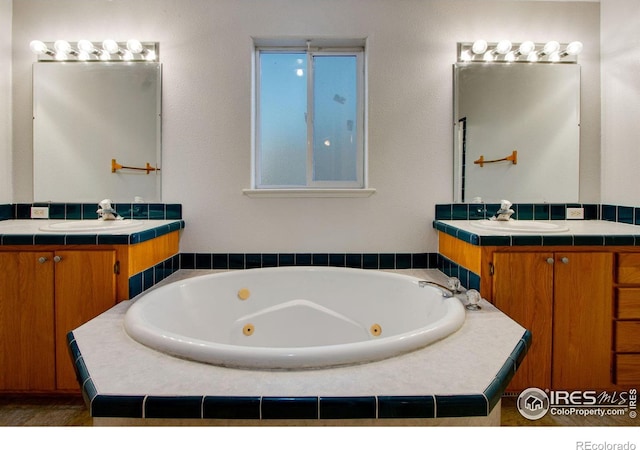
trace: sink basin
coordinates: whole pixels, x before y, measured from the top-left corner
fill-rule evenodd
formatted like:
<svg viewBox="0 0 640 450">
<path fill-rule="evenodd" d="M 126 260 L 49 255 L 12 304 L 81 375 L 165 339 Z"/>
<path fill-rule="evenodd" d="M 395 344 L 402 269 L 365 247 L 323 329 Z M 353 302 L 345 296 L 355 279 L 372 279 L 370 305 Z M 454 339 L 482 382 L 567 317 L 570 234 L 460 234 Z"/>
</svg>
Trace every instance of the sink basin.
<svg viewBox="0 0 640 450">
<path fill-rule="evenodd" d="M 567 226 L 541 221 L 532 221 L 528 220 L 524 221 L 512 220 L 507 221 L 489 220 L 480 220 L 470 223 L 473 227 L 491 231 L 509 233 L 533 233 L 537 234 L 556 233 L 570 231 Z"/>
<path fill-rule="evenodd" d="M 78 232 L 116 232 L 125 231 L 141 227 L 144 222 L 137 220 L 77 220 L 73 221 L 67 221 L 50 224 L 42 226 L 38 229 L 42 231 L 63 232 L 67 233 Z"/>
</svg>

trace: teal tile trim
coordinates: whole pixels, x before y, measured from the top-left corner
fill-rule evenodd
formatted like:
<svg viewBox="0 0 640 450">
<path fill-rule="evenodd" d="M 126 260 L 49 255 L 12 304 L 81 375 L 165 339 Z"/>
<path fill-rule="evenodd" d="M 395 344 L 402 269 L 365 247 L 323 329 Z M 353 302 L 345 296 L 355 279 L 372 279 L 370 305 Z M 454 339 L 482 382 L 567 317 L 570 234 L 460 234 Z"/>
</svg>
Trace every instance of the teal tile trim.
<svg viewBox="0 0 640 450">
<path fill-rule="evenodd" d="M 454 277 L 459 279 L 462 285 L 468 289 L 473 289 L 480 290 L 480 276 L 449 259 L 439 254 L 438 259 L 438 269 L 449 277 Z"/>
<path fill-rule="evenodd" d="M 519 342 L 496 375 L 496 376 L 489 386 L 485 389 L 484 394 L 487 399 L 490 411 L 497 404 L 527 353 L 530 347 L 532 334 L 529 330 L 525 330 L 523 335 Z"/>
<path fill-rule="evenodd" d="M 272 267 L 297 266 L 325 266 L 370 269 L 417 269 L 438 268 L 438 253 L 433 253 L 230 253 L 180 253 L 180 269 L 218 269 L 222 270 L 233 269 L 248 269 Z"/>
<path fill-rule="evenodd" d="M 129 299 L 133 298 L 166 278 L 175 272 L 180 269 L 180 258 L 179 254 L 176 254 L 171 257 L 145 270 L 131 276 L 128 281 L 129 289 Z"/>
</svg>

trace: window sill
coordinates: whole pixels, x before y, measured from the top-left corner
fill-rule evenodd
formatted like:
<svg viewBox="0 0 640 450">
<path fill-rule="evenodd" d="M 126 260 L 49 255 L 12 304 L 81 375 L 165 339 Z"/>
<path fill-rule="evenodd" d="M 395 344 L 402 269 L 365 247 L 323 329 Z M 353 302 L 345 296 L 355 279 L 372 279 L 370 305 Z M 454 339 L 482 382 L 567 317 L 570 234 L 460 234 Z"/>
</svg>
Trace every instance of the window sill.
<svg viewBox="0 0 640 450">
<path fill-rule="evenodd" d="M 314 198 L 342 198 L 346 197 L 359 198 L 364 198 L 369 197 L 376 192 L 376 188 L 362 188 L 354 189 L 345 188 L 341 189 L 243 189 L 243 194 L 253 198 L 294 198 L 299 197 Z"/>
</svg>

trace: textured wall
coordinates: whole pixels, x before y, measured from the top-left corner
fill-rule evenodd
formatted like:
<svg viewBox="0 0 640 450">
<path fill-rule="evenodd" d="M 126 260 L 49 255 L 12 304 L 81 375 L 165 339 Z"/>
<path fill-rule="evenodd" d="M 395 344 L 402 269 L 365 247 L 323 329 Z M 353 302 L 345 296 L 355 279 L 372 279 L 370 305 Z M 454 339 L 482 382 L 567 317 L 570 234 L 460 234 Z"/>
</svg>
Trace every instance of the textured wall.
<svg viewBox="0 0 640 450">
<path fill-rule="evenodd" d="M 640 204 L 638 193 L 640 186 L 640 153 L 638 149 L 640 141 L 640 64 L 640 29 L 637 25 L 640 21 L 640 2 L 624 0 L 602 0 L 601 8 L 602 58 L 602 202 L 636 206 Z"/>
<path fill-rule="evenodd" d="M 12 0 L 0 0 L 0 203 L 10 203 L 13 198 L 12 188 L 11 143 L 11 35 L 12 26 L 11 22 L 12 14 Z"/>
<path fill-rule="evenodd" d="M 531 2 L 423 0 L 110 0 L 22 0 L 14 2 L 13 61 L 15 188 L 14 201 L 31 201 L 31 64 L 35 58 L 28 51 L 29 40 L 126 39 L 130 37 L 161 42 L 160 55 L 163 66 L 163 201 L 182 203 L 187 226 L 181 242 L 183 252 L 435 252 L 438 240 L 431 226 L 435 203 L 452 201 L 452 73 L 457 41 L 488 40 L 583 41 L 586 49 L 581 56 L 583 90 L 581 175 L 584 179 L 581 194 L 584 201 L 599 201 L 600 94 L 599 53 L 599 4 L 591 2 Z M 368 117 L 369 181 L 378 193 L 366 199 L 255 199 L 244 196 L 241 189 L 250 187 L 251 135 L 251 38 L 278 36 L 368 37 Z"/>
</svg>

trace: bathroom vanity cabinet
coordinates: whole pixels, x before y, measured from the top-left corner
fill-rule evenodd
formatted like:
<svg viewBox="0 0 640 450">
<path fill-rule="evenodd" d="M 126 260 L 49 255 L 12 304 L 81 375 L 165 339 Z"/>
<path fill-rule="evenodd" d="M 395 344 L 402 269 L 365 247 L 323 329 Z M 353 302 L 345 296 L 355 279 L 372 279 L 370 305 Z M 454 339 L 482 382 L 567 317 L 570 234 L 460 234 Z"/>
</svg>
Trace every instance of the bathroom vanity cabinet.
<svg viewBox="0 0 640 450">
<path fill-rule="evenodd" d="M 576 390 L 589 386 L 593 388 L 606 388 L 610 386 L 612 285 L 613 254 L 601 252 L 509 252 L 497 250 L 493 255 L 493 284 L 492 301 L 501 310 L 532 332 L 532 345 L 527 357 L 512 381 L 510 389 L 521 390 L 534 386 L 544 389 Z"/>
<path fill-rule="evenodd" d="M 592 389 L 623 389 L 640 383 L 640 247 L 611 245 L 474 245 L 439 230 L 439 251 L 441 255 L 480 276 L 480 294 L 532 333 L 532 346 L 509 386 L 507 391 L 518 392 L 529 387 L 569 390 Z"/>
<path fill-rule="evenodd" d="M 129 278 L 178 253 L 178 230 L 132 245 L 0 245 L 0 375 L 0 392 L 79 392 L 79 387 L 68 350 L 67 333 L 112 307 L 122 300 L 129 299 Z"/>
<path fill-rule="evenodd" d="M 3 369 L 0 374 L 0 389 L 13 391 L 32 391 L 77 390 L 78 386 L 66 343 L 66 333 L 116 304 L 116 288 L 114 266 L 117 258 L 114 250 L 90 251 L 58 250 L 54 251 L 38 251 L 0 252 L 0 304 L 2 308 L 0 316 L 0 343 L 2 350 L 0 357 Z"/>
</svg>

